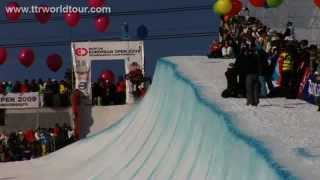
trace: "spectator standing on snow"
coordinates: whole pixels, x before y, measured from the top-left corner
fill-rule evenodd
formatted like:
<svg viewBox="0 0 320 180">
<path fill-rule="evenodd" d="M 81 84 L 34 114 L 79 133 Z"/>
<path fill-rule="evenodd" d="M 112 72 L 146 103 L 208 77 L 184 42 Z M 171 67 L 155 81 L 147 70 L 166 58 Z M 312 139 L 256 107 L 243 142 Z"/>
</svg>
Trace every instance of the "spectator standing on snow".
<svg viewBox="0 0 320 180">
<path fill-rule="evenodd" d="M 259 56 L 253 44 L 246 50 L 246 75 L 246 89 L 247 105 L 257 106 L 259 103 L 260 90 L 259 75 L 262 72 L 259 72 Z"/>
<path fill-rule="evenodd" d="M 283 93 L 287 98 L 290 92 L 290 87 L 292 87 L 293 70 L 294 66 L 293 61 L 291 54 L 289 54 L 288 49 L 289 48 L 283 48 L 280 55 L 279 60 L 280 64 L 282 64 L 282 75 L 281 86 L 283 89 Z"/>
</svg>

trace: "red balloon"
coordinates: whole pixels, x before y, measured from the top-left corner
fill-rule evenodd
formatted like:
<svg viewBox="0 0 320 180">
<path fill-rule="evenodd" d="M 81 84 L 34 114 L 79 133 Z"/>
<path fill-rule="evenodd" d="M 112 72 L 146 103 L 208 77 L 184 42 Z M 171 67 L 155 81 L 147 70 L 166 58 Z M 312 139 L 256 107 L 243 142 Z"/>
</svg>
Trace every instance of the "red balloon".
<svg viewBox="0 0 320 180">
<path fill-rule="evenodd" d="M 7 50 L 4 48 L 0 48 L 0 65 L 4 64 L 7 58 Z"/>
<path fill-rule="evenodd" d="M 320 0 L 314 0 L 314 4 L 318 7 L 320 8 Z"/>
<path fill-rule="evenodd" d="M 243 7 L 243 5 L 241 1 L 237 0 L 233 0 L 232 3 L 232 7 L 231 11 L 227 14 L 228 16 L 232 17 L 238 14 L 239 14 L 239 11 L 240 13 Z"/>
<path fill-rule="evenodd" d="M 47 64 L 48 68 L 54 72 L 56 72 L 62 67 L 63 63 L 62 57 L 60 55 L 56 54 L 52 54 L 48 56 L 47 60 Z"/>
<path fill-rule="evenodd" d="M 95 20 L 96 31 L 97 30 L 99 32 L 105 32 L 108 28 L 110 24 L 110 20 L 108 16 L 104 15 L 99 15 L 101 16 L 97 16 Z"/>
<path fill-rule="evenodd" d="M 250 2 L 253 6 L 258 7 L 265 7 L 266 3 L 266 0 L 250 0 Z"/>
<path fill-rule="evenodd" d="M 51 12 L 50 14 L 49 7 L 46 5 L 41 5 L 39 6 L 38 7 L 38 11 L 39 12 L 35 13 L 35 15 L 38 21 L 42 24 L 44 24 L 48 22 L 51 17 Z"/>
<path fill-rule="evenodd" d="M 103 7 L 105 4 L 105 0 L 88 0 L 88 3 L 90 7 L 95 7 L 95 8 L 99 7 Z"/>
<path fill-rule="evenodd" d="M 108 79 L 109 82 L 113 82 L 115 80 L 115 76 L 113 72 L 110 70 L 105 70 L 101 72 L 100 77 L 102 80 L 107 81 Z"/>
<path fill-rule="evenodd" d="M 6 16 L 9 21 L 15 22 L 19 20 L 21 16 L 21 12 L 17 12 L 17 11 L 20 7 L 18 3 L 16 2 L 9 2 L 6 6 L 5 12 Z"/>
<path fill-rule="evenodd" d="M 35 56 L 33 50 L 28 48 L 23 48 L 25 49 L 21 49 L 19 56 L 19 60 L 22 65 L 28 68 L 29 67 L 33 64 L 35 60 Z"/>
<path fill-rule="evenodd" d="M 67 24 L 71 27 L 75 27 L 79 24 L 80 20 L 80 13 L 78 12 L 68 12 L 70 13 L 65 13 L 64 16 L 64 18 Z"/>
</svg>

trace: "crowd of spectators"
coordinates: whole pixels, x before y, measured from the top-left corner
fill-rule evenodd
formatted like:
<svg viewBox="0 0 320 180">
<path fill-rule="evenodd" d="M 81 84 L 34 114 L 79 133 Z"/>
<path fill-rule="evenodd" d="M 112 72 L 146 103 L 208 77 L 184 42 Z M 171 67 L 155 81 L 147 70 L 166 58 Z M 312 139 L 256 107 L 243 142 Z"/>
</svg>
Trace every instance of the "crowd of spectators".
<svg viewBox="0 0 320 180">
<path fill-rule="evenodd" d="M 209 57 L 224 57 L 228 58 L 232 57 L 236 58 L 235 63 L 231 63 L 226 73 L 228 84 L 228 88 L 221 95 L 225 97 L 247 97 L 247 105 L 257 106 L 259 102 L 259 97 L 284 97 L 293 99 L 298 97 L 299 87 L 305 71 L 308 70 L 316 76 L 316 81 L 320 82 L 320 49 L 315 45 L 311 44 L 306 40 L 297 41 L 295 37 L 294 26 L 293 22 L 288 22 L 286 28 L 281 32 L 273 30 L 268 27 L 256 18 L 248 16 L 243 16 L 239 15 L 228 19 L 222 18 L 220 30 L 220 35 L 219 40 L 213 41 L 210 47 Z M 278 85 L 273 82 L 274 78 L 274 73 L 278 68 L 281 72 L 281 78 Z M 319 105 L 319 97 L 317 100 Z M 279 63 L 281 66 L 277 67 Z"/>
<path fill-rule="evenodd" d="M 71 127 L 64 123 L 62 127 L 57 124 L 56 123 L 55 127 L 47 129 L 41 128 L 34 130 L 30 129 L 25 131 L 20 131 L 9 133 L 4 132 L 0 133 L 0 162 L 18 161 L 34 159 L 48 154 L 66 146 L 67 145 L 76 141 L 76 139 L 74 136 L 74 131 Z"/>
<path fill-rule="evenodd" d="M 130 92 L 136 100 L 137 100 L 143 97 L 151 83 L 151 79 L 144 76 L 142 71 L 137 63 L 132 63 L 130 67 L 130 72 L 123 77 L 119 77 L 117 82 L 106 80 L 100 78 L 92 84 L 92 95 L 93 105 L 103 106 L 110 105 L 120 105 L 126 103 L 126 80 L 130 81 Z"/>
<path fill-rule="evenodd" d="M 41 80 L 43 79 L 36 80 L 34 79 L 30 81 L 28 80 L 24 80 L 23 82 L 17 81 L 14 84 L 10 81 L 6 81 L 0 82 L 0 94 L 15 93 L 21 93 L 38 92 L 40 97 L 40 106 L 53 107 L 62 107 L 69 106 L 70 104 L 70 96 L 72 88 L 70 82 L 64 80 L 58 81 L 53 79 L 49 79 L 46 81 Z"/>
<path fill-rule="evenodd" d="M 124 80 L 120 78 L 119 79 L 117 83 L 115 83 L 111 81 L 107 81 L 100 78 L 97 81 L 92 84 L 92 95 L 93 105 L 103 106 L 112 105 L 118 105 L 125 104 L 126 98 L 126 84 Z"/>
</svg>

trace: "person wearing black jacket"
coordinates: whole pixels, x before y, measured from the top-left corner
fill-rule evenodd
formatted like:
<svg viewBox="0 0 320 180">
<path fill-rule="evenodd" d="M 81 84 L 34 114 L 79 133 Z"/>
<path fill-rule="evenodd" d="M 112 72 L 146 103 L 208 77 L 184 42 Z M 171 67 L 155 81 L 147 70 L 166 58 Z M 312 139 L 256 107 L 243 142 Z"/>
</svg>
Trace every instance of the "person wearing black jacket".
<svg viewBox="0 0 320 180">
<path fill-rule="evenodd" d="M 236 53 L 236 61 L 234 66 L 239 76 L 239 80 L 238 95 L 240 97 L 244 97 L 246 94 L 245 82 L 246 80 L 246 64 L 245 64 L 247 57 L 247 51 L 249 47 L 245 42 L 241 42 L 237 48 L 239 49 Z"/>
<path fill-rule="evenodd" d="M 245 55 L 246 59 L 244 63 L 244 70 L 246 73 L 246 81 L 245 86 L 246 84 L 246 89 L 247 105 L 257 106 L 259 103 L 260 89 L 259 76 L 261 73 L 261 64 L 260 60 L 259 55 L 253 44 L 250 47 L 245 50 L 246 51 Z"/>
</svg>

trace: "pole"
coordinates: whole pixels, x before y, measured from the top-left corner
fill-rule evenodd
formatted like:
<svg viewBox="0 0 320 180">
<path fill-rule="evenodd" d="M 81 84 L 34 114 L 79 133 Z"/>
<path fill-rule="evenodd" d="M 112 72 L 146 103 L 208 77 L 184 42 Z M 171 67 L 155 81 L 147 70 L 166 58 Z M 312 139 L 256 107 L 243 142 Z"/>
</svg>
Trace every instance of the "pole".
<svg viewBox="0 0 320 180">
<path fill-rule="evenodd" d="M 35 128 L 39 128 L 40 126 L 39 113 L 39 107 L 37 110 L 36 117 L 37 127 Z"/>
</svg>

